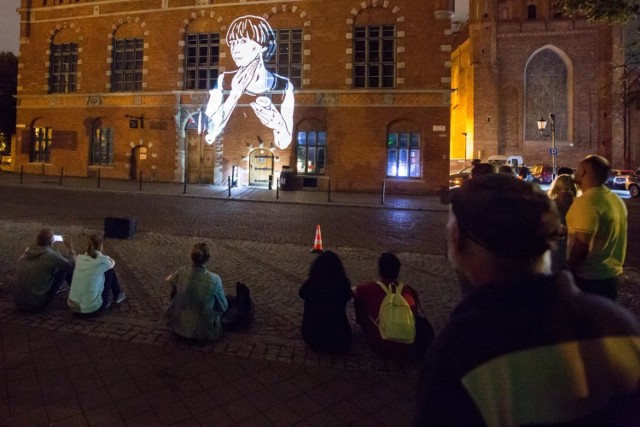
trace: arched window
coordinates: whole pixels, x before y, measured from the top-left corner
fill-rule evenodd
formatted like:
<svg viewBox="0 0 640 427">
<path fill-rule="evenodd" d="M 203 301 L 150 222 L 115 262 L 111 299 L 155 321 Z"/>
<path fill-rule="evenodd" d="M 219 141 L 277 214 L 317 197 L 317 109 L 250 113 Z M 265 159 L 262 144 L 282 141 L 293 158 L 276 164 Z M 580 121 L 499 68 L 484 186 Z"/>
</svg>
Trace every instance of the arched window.
<svg viewBox="0 0 640 427">
<path fill-rule="evenodd" d="M 568 88 L 569 75 L 567 65 L 559 54 L 548 48 L 535 53 L 530 59 L 526 67 L 525 76 L 525 140 L 532 140 L 540 139 L 541 135 L 537 127 L 537 121 L 542 115 L 548 120 L 548 113 L 554 113 L 556 118 L 555 134 L 557 139 L 568 141 L 568 119 L 569 115 Z"/>
</svg>

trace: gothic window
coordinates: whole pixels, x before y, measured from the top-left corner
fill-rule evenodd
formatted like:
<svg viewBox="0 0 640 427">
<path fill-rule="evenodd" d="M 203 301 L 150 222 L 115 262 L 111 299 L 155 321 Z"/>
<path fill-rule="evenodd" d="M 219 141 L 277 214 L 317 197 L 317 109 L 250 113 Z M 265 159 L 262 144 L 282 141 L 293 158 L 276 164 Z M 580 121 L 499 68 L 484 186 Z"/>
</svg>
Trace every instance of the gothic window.
<svg viewBox="0 0 640 427">
<path fill-rule="evenodd" d="M 187 35 L 185 60 L 186 58 L 185 77 L 185 89 L 190 90 L 204 90 L 213 88 L 219 72 L 220 46 L 220 35 L 217 33 L 193 33 Z"/>
<path fill-rule="evenodd" d="M 75 92 L 77 87 L 78 48 L 78 43 L 66 43 L 62 44 L 51 44 L 50 64 L 49 93 L 62 93 Z"/>
<path fill-rule="evenodd" d="M 568 69 L 562 58 L 551 49 L 544 49 L 531 58 L 526 68 L 525 75 L 525 140 L 532 140 L 540 139 L 541 135 L 537 127 L 537 121 L 542 115 L 548 120 L 549 113 L 554 113 L 556 118 L 555 134 L 558 140 L 568 140 L 568 119 L 569 115 L 568 88 Z"/>
<path fill-rule="evenodd" d="M 354 45 L 353 86 L 359 88 L 383 88 L 394 87 L 395 81 L 395 47 L 396 29 L 394 25 L 384 25 L 380 26 L 356 26 L 354 32 Z"/>
<path fill-rule="evenodd" d="M 138 91 L 142 90 L 143 65 L 143 48 L 144 46 L 143 39 L 137 38 L 126 38 L 122 39 L 115 39 L 113 45 L 113 54 L 111 83 L 113 92 L 134 91 Z"/>
</svg>

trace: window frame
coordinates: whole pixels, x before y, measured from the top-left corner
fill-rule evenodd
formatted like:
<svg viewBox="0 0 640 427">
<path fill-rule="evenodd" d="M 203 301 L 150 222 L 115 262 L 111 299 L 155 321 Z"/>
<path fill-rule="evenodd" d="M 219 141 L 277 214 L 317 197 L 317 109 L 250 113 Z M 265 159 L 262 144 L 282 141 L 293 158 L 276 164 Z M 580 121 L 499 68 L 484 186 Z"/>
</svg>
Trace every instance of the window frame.
<svg viewBox="0 0 640 427">
<path fill-rule="evenodd" d="M 52 128 L 48 127 L 34 127 L 32 130 L 32 138 L 30 150 L 30 157 L 29 161 L 32 163 L 49 163 L 51 159 Z"/>
<path fill-rule="evenodd" d="M 113 40 L 111 87 L 111 92 L 132 92 L 141 91 L 143 85 L 144 39 L 140 38 L 124 38 Z"/>
<path fill-rule="evenodd" d="M 397 59 L 396 48 L 397 30 L 396 25 L 390 24 L 386 25 L 378 25 L 356 26 L 353 31 L 353 88 L 370 88 L 383 89 L 396 87 Z M 390 30 L 392 34 L 388 35 Z"/>
<path fill-rule="evenodd" d="M 52 43 L 50 49 L 49 86 L 49 93 L 68 93 L 77 91 L 78 63 L 79 43 L 62 43 L 58 44 Z"/>
<path fill-rule="evenodd" d="M 217 80 L 220 70 L 220 56 L 221 38 L 220 33 L 194 33 L 186 33 L 184 54 L 185 58 L 184 87 L 187 90 L 209 90 L 213 89 Z M 207 53 L 202 56 L 203 48 Z M 202 43 L 205 36 L 207 38 L 206 42 Z M 193 56 L 190 52 L 192 48 L 194 52 Z M 205 74 L 204 78 L 201 73 Z"/>
<path fill-rule="evenodd" d="M 422 137 L 420 132 L 412 132 L 407 131 L 403 132 L 388 132 L 387 136 L 386 151 L 387 149 L 385 175 L 387 178 L 408 179 L 413 180 L 422 178 L 422 167 L 421 163 L 422 147 Z M 400 175 L 401 167 L 406 168 L 406 175 Z M 402 143 L 404 138 L 406 144 Z"/>
<path fill-rule="evenodd" d="M 95 166 L 113 166 L 114 162 L 114 150 L 115 130 L 112 128 L 97 128 L 93 130 L 90 147 L 90 165 Z"/>
<path fill-rule="evenodd" d="M 294 88 L 301 88 L 303 84 L 304 54 L 303 46 L 304 34 L 302 28 L 279 28 L 273 30 L 276 43 L 276 48 L 274 53 L 266 63 L 267 69 L 276 74 L 288 78 Z M 287 59 L 282 57 L 287 55 Z M 299 55 L 299 60 L 295 60 Z"/>
<path fill-rule="evenodd" d="M 326 175 L 328 159 L 327 150 L 327 132 L 319 130 L 311 130 L 307 131 L 298 131 L 296 135 L 296 170 L 298 174 L 310 176 L 321 176 Z M 305 156 L 301 156 L 301 150 L 303 150 Z M 312 164 L 309 163 L 311 157 Z M 314 170 L 309 171 L 310 167 Z M 303 161 L 301 164 L 301 157 Z"/>
</svg>

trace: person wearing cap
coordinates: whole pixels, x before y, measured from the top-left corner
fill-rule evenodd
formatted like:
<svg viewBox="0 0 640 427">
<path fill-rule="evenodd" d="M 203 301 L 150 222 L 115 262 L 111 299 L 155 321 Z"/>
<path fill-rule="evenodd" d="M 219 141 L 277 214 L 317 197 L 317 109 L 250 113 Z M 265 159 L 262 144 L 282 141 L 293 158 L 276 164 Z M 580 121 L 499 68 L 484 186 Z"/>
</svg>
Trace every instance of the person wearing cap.
<svg viewBox="0 0 640 427">
<path fill-rule="evenodd" d="M 69 289 L 65 282 L 70 283 L 75 263 L 75 254 L 71 238 L 64 236 L 62 242 L 67 251 L 59 252 L 53 245 L 55 236 L 50 228 L 42 228 L 36 236 L 35 244 L 27 247 L 18 262 L 14 278 L 13 292 L 17 308 L 23 311 L 36 312 L 42 310 L 54 299 L 55 295 Z"/>
<path fill-rule="evenodd" d="M 466 181 L 453 196 L 446 232 L 449 261 L 469 278 L 472 288 L 453 311 L 447 324 L 427 351 L 416 390 L 415 425 L 477 426 L 482 425 L 593 425 L 624 426 L 637 425 L 640 415 L 640 323 L 631 313 L 607 299 L 579 291 L 568 271 L 550 275 L 550 252 L 561 224 L 554 203 L 535 186 L 504 174 L 491 174 Z"/>
<path fill-rule="evenodd" d="M 627 208 L 623 201 L 605 185 L 610 169 L 609 162 L 601 156 L 591 155 L 586 157 L 579 163 L 574 179 L 582 191 L 582 195 L 576 199 L 568 210 L 566 218 L 568 233 L 568 267 L 574 275 L 578 287 L 584 291 L 598 294 L 616 300 L 619 279 L 623 272 L 623 265 L 625 260 L 627 240 Z"/>
</svg>

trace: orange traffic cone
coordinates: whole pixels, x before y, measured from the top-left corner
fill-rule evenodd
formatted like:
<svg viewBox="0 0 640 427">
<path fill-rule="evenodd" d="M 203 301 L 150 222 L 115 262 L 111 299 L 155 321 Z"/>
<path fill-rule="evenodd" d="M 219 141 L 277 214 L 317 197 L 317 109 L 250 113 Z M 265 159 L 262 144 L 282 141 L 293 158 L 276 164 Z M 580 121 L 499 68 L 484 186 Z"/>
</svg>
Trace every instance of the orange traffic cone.
<svg viewBox="0 0 640 427">
<path fill-rule="evenodd" d="M 319 224 L 318 224 L 316 228 L 314 243 L 313 248 L 310 252 L 317 253 L 322 253 L 323 251 L 323 246 L 321 232 L 321 228 Z"/>
</svg>

